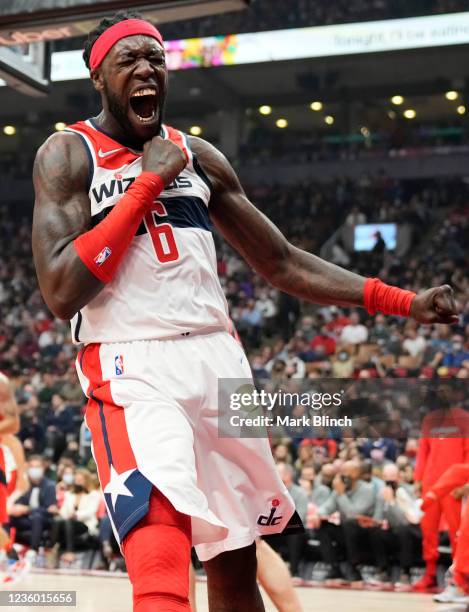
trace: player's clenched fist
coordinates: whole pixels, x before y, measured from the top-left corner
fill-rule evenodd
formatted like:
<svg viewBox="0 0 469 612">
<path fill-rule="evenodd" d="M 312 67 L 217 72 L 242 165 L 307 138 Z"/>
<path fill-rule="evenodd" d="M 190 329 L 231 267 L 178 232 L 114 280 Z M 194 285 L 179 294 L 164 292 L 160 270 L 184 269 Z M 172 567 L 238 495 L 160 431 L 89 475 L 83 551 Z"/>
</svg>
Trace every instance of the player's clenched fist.
<svg viewBox="0 0 469 612">
<path fill-rule="evenodd" d="M 144 144 L 142 163 L 142 171 L 152 172 L 159 175 L 163 180 L 165 185 L 169 185 L 182 171 L 188 162 L 182 149 L 170 140 L 165 140 L 158 135 Z"/>
<path fill-rule="evenodd" d="M 453 289 L 448 284 L 443 286 L 431 288 L 416 296 L 413 301 L 411 306 L 410 315 L 419 322 L 426 324 L 436 323 L 453 324 L 458 323 L 459 319 L 457 306 L 455 302 Z"/>
</svg>

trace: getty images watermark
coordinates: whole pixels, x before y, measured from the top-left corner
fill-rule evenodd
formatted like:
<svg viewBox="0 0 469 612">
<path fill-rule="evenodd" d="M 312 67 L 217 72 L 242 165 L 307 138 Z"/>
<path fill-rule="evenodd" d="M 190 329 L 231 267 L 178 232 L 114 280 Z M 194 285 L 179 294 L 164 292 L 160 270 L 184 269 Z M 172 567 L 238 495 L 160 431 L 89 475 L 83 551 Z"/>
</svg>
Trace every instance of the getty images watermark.
<svg viewBox="0 0 469 612">
<path fill-rule="evenodd" d="M 386 437 L 402 440 L 424 437 L 469 437 L 469 402 L 468 385 L 466 380 L 399 378 L 388 377 L 371 379 L 293 379 L 256 381 L 256 385 L 249 379 L 220 379 L 218 386 L 218 428 L 220 437 L 253 437 L 322 438 L 330 436 L 338 439 L 351 438 L 365 438 L 378 440 Z"/>
<path fill-rule="evenodd" d="M 299 390 L 294 391 L 278 388 L 274 390 L 258 389 L 249 380 L 220 379 L 219 384 L 219 436 L 224 437 L 264 437 L 278 429 L 295 430 L 300 435 L 305 430 L 316 427 L 352 427 L 352 418 L 339 413 L 343 403 L 345 391 L 340 389 L 333 392 L 303 392 Z"/>
<path fill-rule="evenodd" d="M 263 389 L 259 390 L 254 388 L 249 392 L 237 392 L 230 394 L 230 410 L 244 412 L 232 414 L 229 418 L 231 426 L 263 426 L 267 427 L 278 426 L 296 427 L 303 426 L 318 426 L 322 427 L 333 426 L 352 426 L 352 420 L 348 417 L 335 418 L 325 414 L 312 414 L 312 411 L 319 411 L 331 408 L 337 408 L 342 405 L 343 391 L 331 394 L 319 392 L 308 393 L 288 392 L 281 390 L 274 392 L 268 392 Z M 296 416 L 289 414 L 272 414 L 273 409 L 290 408 L 294 405 L 308 407 L 309 413 Z M 254 416 L 246 416 L 245 410 L 249 411 L 253 409 L 260 409 L 268 412 Z"/>
</svg>

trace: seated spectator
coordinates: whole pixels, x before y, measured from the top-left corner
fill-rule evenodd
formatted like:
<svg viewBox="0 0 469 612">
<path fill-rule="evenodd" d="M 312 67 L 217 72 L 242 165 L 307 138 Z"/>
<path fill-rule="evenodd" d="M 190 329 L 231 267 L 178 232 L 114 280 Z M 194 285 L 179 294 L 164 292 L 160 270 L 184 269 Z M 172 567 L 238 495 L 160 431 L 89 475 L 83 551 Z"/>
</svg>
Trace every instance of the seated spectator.
<svg viewBox="0 0 469 612">
<path fill-rule="evenodd" d="M 66 562 L 72 563 L 75 558 L 75 549 L 77 538 L 83 539 L 84 534 L 98 535 L 98 521 L 97 514 L 101 499 L 100 493 L 93 488 L 90 471 L 83 469 L 78 469 L 75 474 L 73 486 L 65 492 L 64 500 L 59 512 L 59 516 L 54 520 L 51 539 L 53 546 L 63 548 L 65 551 L 61 558 Z"/>
<path fill-rule="evenodd" d="M 289 378 L 299 378 L 301 379 L 305 377 L 306 369 L 305 363 L 301 360 L 293 349 L 289 349 L 287 353 L 287 357 L 285 375 Z"/>
<path fill-rule="evenodd" d="M 310 343 L 311 347 L 316 353 L 319 347 L 323 348 L 323 352 L 322 355 L 330 355 L 334 354 L 336 347 L 336 341 L 332 334 L 328 332 L 327 328 L 326 326 L 322 326 L 320 331 L 321 332 L 314 336 Z"/>
<path fill-rule="evenodd" d="M 343 328 L 350 323 L 350 318 L 344 315 L 340 309 L 336 306 L 332 306 L 328 309 L 331 318 L 326 325 L 327 331 L 336 335 L 340 335 Z"/>
<path fill-rule="evenodd" d="M 55 485 L 52 481 L 44 477 L 44 462 L 42 456 L 34 455 L 29 458 L 27 468 L 29 487 L 27 491 L 16 498 L 11 498 L 8 511 L 11 518 L 10 523 L 16 530 L 17 541 L 27 544 L 33 551 L 37 551 L 44 541 L 52 524 L 53 518 L 58 512 Z"/>
<path fill-rule="evenodd" d="M 403 348 L 410 356 L 415 357 L 420 359 L 422 357 L 426 347 L 426 342 L 425 338 L 421 335 L 419 335 L 417 329 L 414 327 L 408 327 L 405 332 L 406 339 L 403 342 Z"/>
<path fill-rule="evenodd" d="M 452 368 L 460 368 L 465 361 L 469 361 L 469 349 L 468 340 L 464 346 L 464 337 L 460 335 L 454 335 L 452 338 L 452 344 L 448 351 L 442 358 L 440 365 Z"/>
<path fill-rule="evenodd" d="M 323 455 L 329 459 L 334 459 L 337 455 L 337 443 L 335 440 L 328 436 L 326 431 L 322 428 L 316 427 L 314 431 L 317 437 L 313 437 L 309 439 L 309 442 L 313 448 L 313 454 L 316 449 L 320 449 L 323 451 Z"/>
<path fill-rule="evenodd" d="M 58 461 L 66 446 L 66 435 L 74 431 L 73 414 L 69 407 L 65 403 L 62 397 L 58 392 L 52 395 L 50 406 L 52 410 L 47 416 L 46 421 L 47 428 L 46 432 L 47 440 L 47 445 L 51 447 L 54 451 L 54 461 Z"/>
<path fill-rule="evenodd" d="M 362 468 L 361 479 L 365 482 L 370 483 L 373 487 L 376 494 L 378 494 L 383 487 L 384 483 L 382 479 L 376 476 L 373 472 L 374 466 L 371 460 L 366 460 L 362 462 Z"/>
<path fill-rule="evenodd" d="M 258 308 L 254 299 L 248 299 L 245 307 L 241 310 L 239 318 L 237 322 L 237 328 L 240 334 L 243 338 L 248 346 L 256 347 L 259 345 L 262 322 L 262 313 Z"/>
<path fill-rule="evenodd" d="M 321 551 L 324 559 L 331 567 L 328 579 L 340 579 L 344 578 L 339 564 L 343 555 L 347 559 L 345 578 L 348 582 L 353 582 L 363 580 L 358 567 L 361 562 L 363 554 L 368 551 L 369 531 L 361 526 L 358 519 L 364 516 L 372 517 L 375 509 L 376 496 L 373 486 L 360 479 L 362 467 L 359 461 L 346 461 L 342 466 L 339 474 L 334 477 L 333 484 L 333 492 L 324 504 L 318 508 L 318 514 L 314 523 L 321 546 Z"/>
<path fill-rule="evenodd" d="M 318 481 L 323 485 L 327 487 L 331 492 L 334 478 L 337 472 L 336 469 L 332 463 L 326 463 L 321 466 L 320 474 L 318 477 Z"/>
<path fill-rule="evenodd" d="M 59 471 L 57 471 L 57 482 L 56 486 L 57 504 L 60 511 L 65 499 L 65 493 L 71 490 L 74 484 L 75 480 L 75 465 L 70 461 L 71 465 L 65 465 L 61 471 L 59 476 Z"/>
<path fill-rule="evenodd" d="M 314 504 L 316 508 L 325 503 L 331 494 L 331 489 L 316 478 L 315 470 L 313 466 L 304 466 L 301 470 L 300 476 L 298 482 L 299 484 L 307 494 L 308 502 Z"/>
<path fill-rule="evenodd" d="M 298 456 L 294 466 L 298 474 L 302 471 L 303 467 L 312 465 L 313 457 L 312 447 L 308 439 L 303 439 L 298 446 L 297 452 Z"/>
<path fill-rule="evenodd" d="M 273 453 L 274 459 L 276 463 L 286 462 L 287 463 L 291 463 L 292 458 L 290 452 L 289 447 L 285 444 L 279 443 L 273 447 Z"/>
<path fill-rule="evenodd" d="M 391 438 L 380 437 L 376 439 L 368 439 L 363 442 L 360 447 L 360 450 L 364 457 L 368 459 L 372 459 L 374 464 L 377 465 L 382 464 L 384 460 L 395 461 L 396 457 L 396 441 Z"/>
<path fill-rule="evenodd" d="M 350 323 L 343 328 L 341 333 L 340 338 L 341 343 L 348 345 L 357 345 L 361 343 L 365 343 L 368 338 L 368 330 L 364 325 L 360 323 L 360 318 L 358 312 L 352 312 L 350 316 Z"/>
<path fill-rule="evenodd" d="M 332 376 L 335 378 L 352 378 L 355 368 L 355 361 L 354 357 L 350 355 L 349 351 L 344 348 L 340 350 L 336 357 L 333 361 L 332 366 Z"/>
<path fill-rule="evenodd" d="M 385 485 L 379 493 L 373 517 L 377 524 L 370 531 L 379 582 L 389 582 L 390 576 L 391 562 L 394 556 L 398 559 L 400 570 L 399 585 L 410 585 L 410 568 L 421 561 L 421 554 L 422 536 L 419 523 L 422 515 L 416 497 L 401 483 L 401 476 L 397 465 L 390 463 L 383 468 L 383 477 Z"/>
</svg>

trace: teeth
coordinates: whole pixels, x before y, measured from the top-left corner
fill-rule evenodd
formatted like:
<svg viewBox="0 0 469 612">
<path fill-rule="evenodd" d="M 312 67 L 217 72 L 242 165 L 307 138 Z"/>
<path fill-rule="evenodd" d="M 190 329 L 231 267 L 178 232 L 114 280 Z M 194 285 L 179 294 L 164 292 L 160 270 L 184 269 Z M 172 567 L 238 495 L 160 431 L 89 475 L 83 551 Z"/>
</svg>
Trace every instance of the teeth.
<svg viewBox="0 0 469 612">
<path fill-rule="evenodd" d="M 152 88 L 146 88 L 133 93 L 131 97 L 137 97 L 151 95 L 156 95 L 156 90 Z"/>
<path fill-rule="evenodd" d="M 138 119 L 143 123 L 151 122 L 153 120 L 155 116 L 155 112 L 153 112 L 151 116 L 144 118 L 146 117 L 141 117 L 141 116 L 137 114 Z"/>
</svg>

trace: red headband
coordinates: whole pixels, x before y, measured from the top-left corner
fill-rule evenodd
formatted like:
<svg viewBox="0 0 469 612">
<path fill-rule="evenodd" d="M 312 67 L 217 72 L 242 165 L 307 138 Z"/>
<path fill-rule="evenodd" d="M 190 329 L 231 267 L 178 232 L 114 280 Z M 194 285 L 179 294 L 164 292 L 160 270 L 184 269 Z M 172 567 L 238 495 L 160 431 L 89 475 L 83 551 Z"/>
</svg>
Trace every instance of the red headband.
<svg viewBox="0 0 469 612">
<path fill-rule="evenodd" d="M 113 46 L 121 39 L 129 36 L 140 35 L 150 36 L 155 39 L 163 46 L 163 39 L 158 29 L 148 22 L 140 19 L 128 19 L 115 24 L 103 32 L 93 45 L 90 57 L 90 69 L 93 70 L 101 64 Z"/>
</svg>

